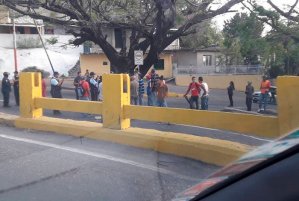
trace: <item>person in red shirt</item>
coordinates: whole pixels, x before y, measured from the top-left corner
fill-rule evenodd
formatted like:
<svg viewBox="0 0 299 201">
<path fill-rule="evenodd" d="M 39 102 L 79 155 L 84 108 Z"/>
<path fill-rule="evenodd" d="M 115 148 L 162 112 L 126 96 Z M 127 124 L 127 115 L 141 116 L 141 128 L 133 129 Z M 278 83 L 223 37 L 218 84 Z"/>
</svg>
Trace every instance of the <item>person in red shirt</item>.
<svg viewBox="0 0 299 201">
<path fill-rule="evenodd" d="M 269 94 L 269 92 L 271 85 L 270 81 L 268 80 L 267 80 L 266 76 L 263 76 L 262 79 L 263 79 L 260 86 L 260 91 L 261 91 L 259 103 L 259 108 L 258 112 L 261 112 L 263 109 L 265 112 L 266 108 Z"/>
<path fill-rule="evenodd" d="M 89 101 L 90 99 L 90 88 L 89 83 L 85 80 L 88 78 L 84 79 L 84 77 L 81 81 L 81 83 L 80 83 L 83 89 L 83 94 L 80 98 L 80 100 L 85 100 Z"/>
<path fill-rule="evenodd" d="M 46 97 L 46 82 L 44 74 L 42 73 L 41 77 L 42 75 L 42 97 Z"/>
<path fill-rule="evenodd" d="M 197 83 L 194 76 L 193 78 L 192 76 L 192 81 L 189 85 L 188 89 L 184 96 L 187 97 L 188 93 L 191 92 L 191 98 L 189 100 L 190 105 L 190 109 L 194 109 L 194 102 L 197 110 L 198 108 L 199 110 L 199 103 L 198 103 L 200 91 L 203 87 L 202 88 L 201 84 Z"/>
</svg>

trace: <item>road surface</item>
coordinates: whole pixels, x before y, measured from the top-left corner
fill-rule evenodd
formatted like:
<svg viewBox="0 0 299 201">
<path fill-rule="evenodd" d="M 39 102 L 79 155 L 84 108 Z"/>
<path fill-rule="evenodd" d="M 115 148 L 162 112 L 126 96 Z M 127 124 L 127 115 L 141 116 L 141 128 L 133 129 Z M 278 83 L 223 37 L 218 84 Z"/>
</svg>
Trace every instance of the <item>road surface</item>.
<svg viewBox="0 0 299 201">
<path fill-rule="evenodd" d="M 97 200 L 114 201 L 164 201 L 172 199 L 176 194 L 200 181 L 218 168 L 201 162 L 179 157 L 158 153 L 154 151 L 128 147 L 128 146 L 63 135 L 14 129 L 2 126 L 0 134 L 0 201 L 51 201 L 55 200 L 72 201 L 93 201 Z"/>
</svg>

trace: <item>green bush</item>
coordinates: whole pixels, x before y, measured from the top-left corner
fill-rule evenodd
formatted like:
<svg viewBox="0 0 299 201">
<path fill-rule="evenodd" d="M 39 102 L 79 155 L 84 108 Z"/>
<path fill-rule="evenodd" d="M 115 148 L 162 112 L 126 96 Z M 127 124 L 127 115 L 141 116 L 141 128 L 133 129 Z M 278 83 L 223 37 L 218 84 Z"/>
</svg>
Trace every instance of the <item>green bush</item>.
<svg viewBox="0 0 299 201">
<path fill-rule="evenodd" d="M 26 38 L 28 39 L 18 40 L 17 43 L 17 47 L 20 49 L 24 49 L 37 48 L 41 48 L 42 46 L 41 42 L 39 38 Z"/>
<path fill-rule="evenodd" d="M 52 37 L 48 39 L 46 39 L 46 42 L 51 45 L 54 45 L 58 43 L 58 37 Z"/>
</svg>

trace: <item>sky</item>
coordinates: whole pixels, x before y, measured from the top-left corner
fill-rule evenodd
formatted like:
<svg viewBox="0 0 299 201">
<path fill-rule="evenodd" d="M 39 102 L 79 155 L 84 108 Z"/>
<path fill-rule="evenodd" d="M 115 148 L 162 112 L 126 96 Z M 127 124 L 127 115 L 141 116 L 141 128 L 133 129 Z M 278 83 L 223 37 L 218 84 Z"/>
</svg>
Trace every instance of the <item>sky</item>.
<svg viewBox="0 0 299 201">
<path fill-rule="evenodd" d="M 228 20 L 233 17 L 236 13 L 228 13 L 226 14 L 217 16 L 217 17 L 213 19 L 218 29 L 218 30 L 222 30 L 224 23 L 225 20 Z M 279 8 L 283 9 L 287 6 L 285 5 L 292 5 L 297 1 L 295 0 L 272 0 L 273 3 L 279 6 Z M 271 8 L 267 2 L 267 0 L 256 0 L 257 2 L 258 3 L 266 8 L 272 9 Z M 247 12 L 244 10 L 242 10 L 242 4 L 239 4 L 232 8 L 232 10 L 237 10 L 241 12 Z M 221 2 L 222 6 L 227 0 L 218 0 L 220 4 Z M 295 7 L 299 10 L 299 6 Z"/>
</svg>

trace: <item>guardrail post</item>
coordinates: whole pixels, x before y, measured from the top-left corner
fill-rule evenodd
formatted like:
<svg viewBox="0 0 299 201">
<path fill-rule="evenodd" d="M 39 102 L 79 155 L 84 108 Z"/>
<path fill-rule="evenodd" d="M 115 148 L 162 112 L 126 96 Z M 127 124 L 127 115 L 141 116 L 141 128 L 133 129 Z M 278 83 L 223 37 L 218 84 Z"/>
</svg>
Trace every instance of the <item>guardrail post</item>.
<svg viewBox="0 0 299 201">
<path fill-rule="evenodd" d="M 277 99 L 278 104 L 277 106 L 280 135 L 282 135 L 294 130 L 295 129 L 299 128 L 299 106 L 298 102 L 299 76 L 282 76 L 277 78 Z"/>
<path fill-rule="evenodd" d="M 130 105 L 130 80 L 128 74 L 104 74 L 103 77 L 103 125 L 105 128 L 120 129 L 125 129 L 130 127 L 130 119 L 126 118 L 125 119 L 123 105 Z"/>
<path fill-rule="evenodd" d="M 42 116 L 43 112 L 42 108 L 36 108 L 34 103 L 34 99 L 38 97 L 42 97 L 41 80 L 41 73 L 31 73 L 25 72 L 20 74 L 20 115 L 21 117 L 30 118 L 37 118 Z"/>
</svg>

